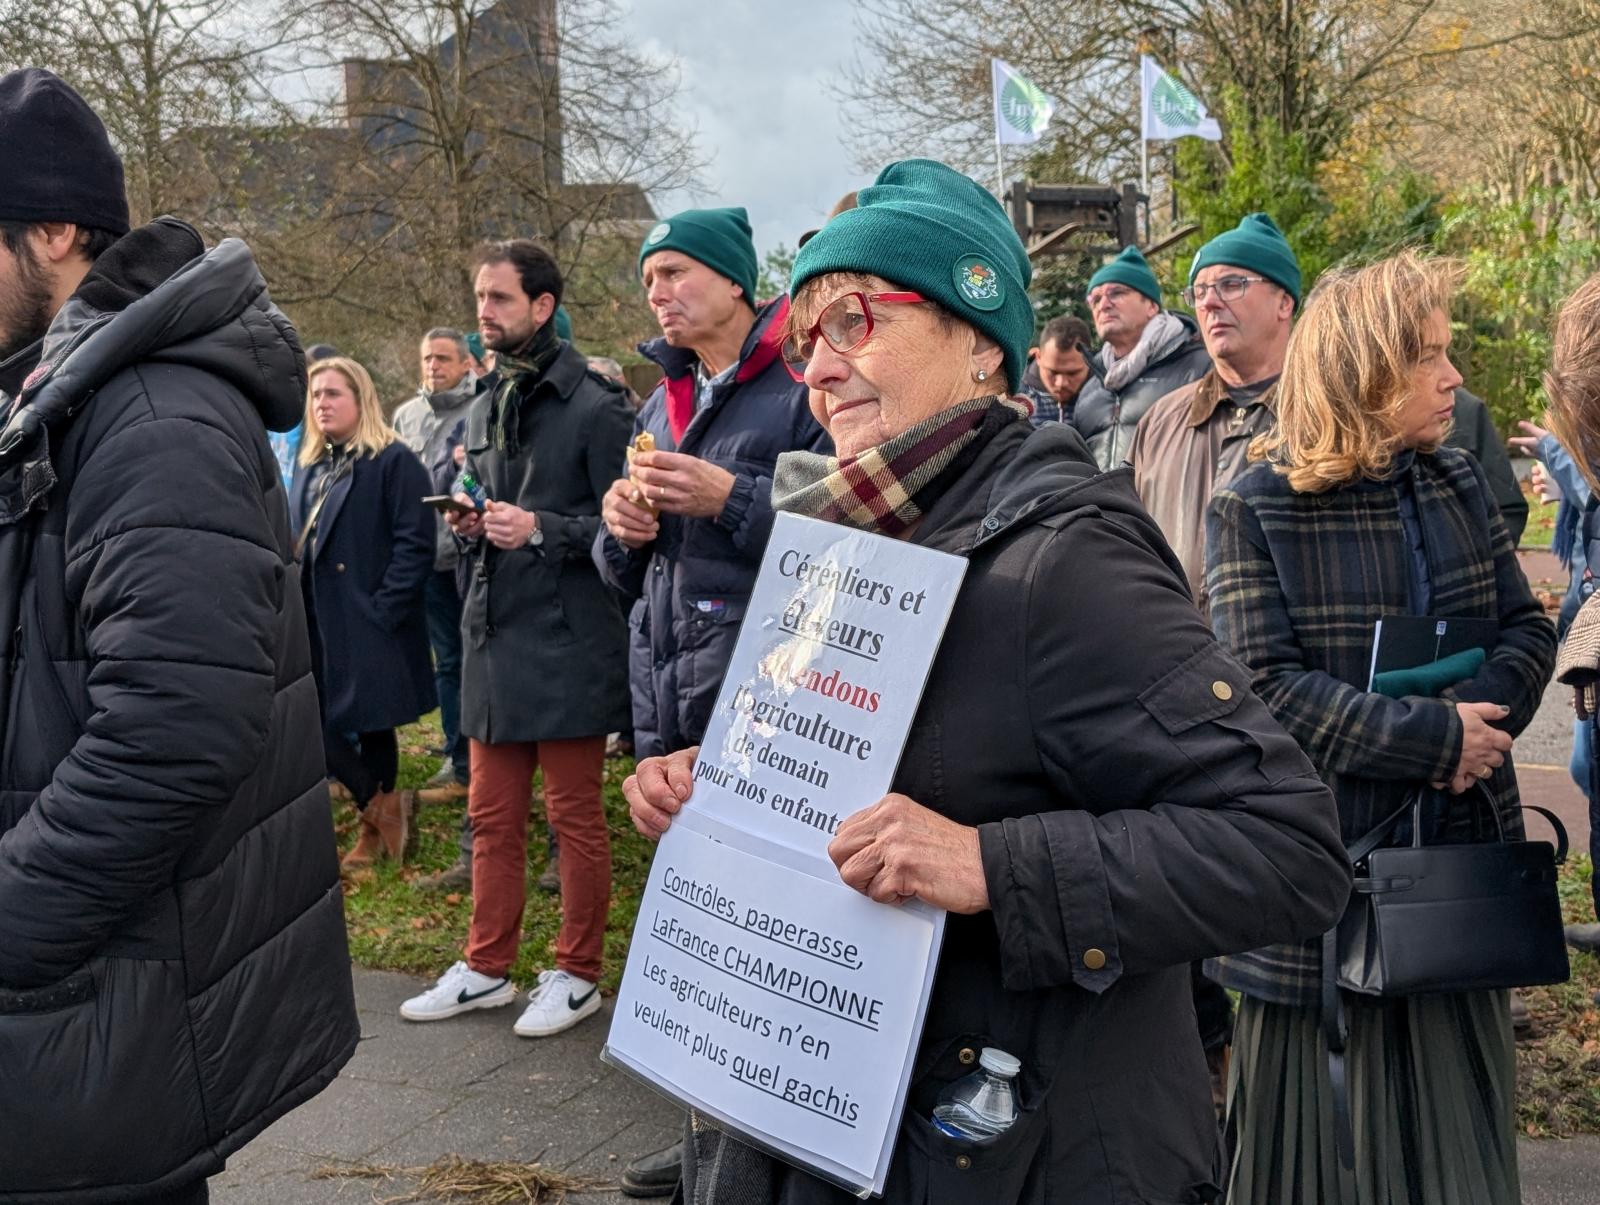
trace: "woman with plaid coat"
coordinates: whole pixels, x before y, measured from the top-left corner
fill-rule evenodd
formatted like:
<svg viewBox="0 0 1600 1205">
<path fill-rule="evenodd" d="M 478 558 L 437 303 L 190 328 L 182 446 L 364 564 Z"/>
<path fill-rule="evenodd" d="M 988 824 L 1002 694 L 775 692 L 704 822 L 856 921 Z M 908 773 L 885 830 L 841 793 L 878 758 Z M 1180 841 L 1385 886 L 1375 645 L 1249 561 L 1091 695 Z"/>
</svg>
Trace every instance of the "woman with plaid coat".
<svg viewBox="0 0 1600 1205">
<path fill-rule="evenodd" d="M 1252 451 L 1264 458 L 1214 497 L 1208 517 L 1208 572 L 1216 633 L 1250 669 L 1255 691 L 1302 746 L 1335 794 L 1347 845 L 1376 825 L 1419 783 L 1443 784 L 1457 798 L 1481 780 L 1499 807 L 1508 831 L 1521 832 L 1510 744 L 1534 716 L 1553 665 L 1555 632 L 1527 586 L 1482 469 L 1469 455 L 1441 446 L 1450 424 L 1453 389 L 1462 382 L 1448 358 L 1451 266 L 1406 255 L 1322 281 L 1292 337 L 1279 389 L 1278 428 Z M 1347 1059 L 1356 1152 L 1354 1172 L 1338 1165 L 1325 1041 L 1319 1027 L 1319 943 L 1311 940 L 1213 960 L 1207 973 L 1243 994 L 1229 1097 L 1229 1127 L 1238 1135 L 1229 1200 L 1237 1205 L 1313 1200 L 1326 1205 L 1520 1201 L 1513 1122 L 1514 1052 L 1506 992 L 1484 992 L 1391 999 L 1346 996 L 1351 1031 Z M 1496 618 L 1501 635 L 1480 670 L 1435 697 L 1390 698 L 1366 691 L 1375 621 L 1385 613 Z M 1465 801 L 1442 818 L 1447 833 L 1471 827 Z"/>
</svg>

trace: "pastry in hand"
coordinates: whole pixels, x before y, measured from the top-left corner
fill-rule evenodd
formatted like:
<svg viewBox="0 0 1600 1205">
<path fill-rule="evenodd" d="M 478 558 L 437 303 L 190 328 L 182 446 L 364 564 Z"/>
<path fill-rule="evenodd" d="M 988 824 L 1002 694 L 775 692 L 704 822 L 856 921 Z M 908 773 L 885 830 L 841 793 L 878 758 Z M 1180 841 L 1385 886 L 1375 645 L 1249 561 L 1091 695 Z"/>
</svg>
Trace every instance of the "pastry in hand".
<svg viewBox="0 0 1600 1205">
<path fill-rule="evenodd" d="M 632 476 L 631 467 L 637 454 L 656 451 L 656 443 L 654 435 L 647 431 L 641 431 L 627 447 L 626 454 L 630 480 Z M 647 510 L 654 516 L 659 514 L 658 508 L 647 499 L 644 488 L 635 483 L 633 500 L 636 504 Z"/>
</svg>

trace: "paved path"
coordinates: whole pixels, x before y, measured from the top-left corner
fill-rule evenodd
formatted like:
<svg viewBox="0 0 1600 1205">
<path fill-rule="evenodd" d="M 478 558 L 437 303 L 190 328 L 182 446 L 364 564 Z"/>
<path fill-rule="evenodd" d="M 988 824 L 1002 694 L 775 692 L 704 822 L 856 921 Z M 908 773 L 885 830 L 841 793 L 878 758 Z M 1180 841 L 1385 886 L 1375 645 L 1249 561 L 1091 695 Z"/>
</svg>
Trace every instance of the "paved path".
<svg viewBox="0 0 1600 1205">
<path fill-rule="evenodd" d="M 597 1060 L 609 1023 L 610 1009 L 565 1035 L 538 1041 L 519 1040 L 511 1032 L 516 1005 L 426 1025 L 407 1024 L 396 1015 L 399 1002 L 426 984 L 407 976 L 358 969 L 354 978 L 364 1037 L 352 1062 L 328 1090 L 266 1131 L 210 1182 L 216 1205 L 362 1205 L 409 1190 L 409 1181 L 313 1180 L 312 1171 L 339 1162 L 421 1167 L 449 1154 L 485 1160 L 536 1160 L 575 1174 L 614 1179 L 625 1160 L 673 1140 L 681 1127 L 675 1110 L 654 1093 Z M 1600 1196 L 1600 1138 L 1521 1143 L 1525 1205 L 1592 1205 Z M 621 1203 L 620 1193 L 602 1191 L 577 1195 L 580 1202 Z"/>
<path fill-rule="evenodd" d="M 212 1200 L 220 1205 L 348 1205 L 400 1194 L 396 1185 L 353 1180 L 312 1180 L 311 1171 L 337 1162 L 421 1167 L 449 1154 L 490 1161 L 538 1161 L 573 1174 L 613 1179 L 630 1157 L 665 1145 L 681 1131 L 680 1115 L 658 1095 L 597 1060 L 609 1025 L 610 1008 L 565 1034 L 536 1041 L 517 1038 L 510 1030 L 522 1003 L 423 1025 L 400 1020 L 397 1006 L 427 984 L 410 976 L 358 969 L 354 977 L 363 1038 L 353 1059 L 330 1088 L 264 1132 L 211 1181 Z M 583 1193 L 584 1202 L 623 1201 L 619 1193 Z"/>
</svg>

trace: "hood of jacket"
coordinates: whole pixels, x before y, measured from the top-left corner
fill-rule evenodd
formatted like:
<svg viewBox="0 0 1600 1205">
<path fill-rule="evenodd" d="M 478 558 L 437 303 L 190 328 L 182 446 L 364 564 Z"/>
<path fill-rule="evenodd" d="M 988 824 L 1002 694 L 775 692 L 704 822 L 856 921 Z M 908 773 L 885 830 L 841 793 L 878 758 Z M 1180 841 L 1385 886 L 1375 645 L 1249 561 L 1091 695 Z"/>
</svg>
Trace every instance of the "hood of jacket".
<svg viewBox="0 0 1600 1205">
<path fill-rule="evenodd" d="M 435 414 L 447 413 L 468 404 L 475 399 L 480 391 L 481 380 L 468 373 L 456 386 L 445 390 L 431 391 L 422 387 L 415 396 L 426 402 Z"/>
<path fill-rule="evenodd" d="M 1138 498 L 1131 469 L 1100 472 L 1080 434 L 1062 423 L 1034 428 L 1024 420 L 1005 427 L 983 450 L 970 468 L 933 507 L 914 539 L 918 543 L 964 557 L 990 543 L 1073 511 L 1089 508 L 1124 514 L 1147 532 L 1156 546 L 1165 548 L 1165 541 Z"/>
<path fill-rule="evenodd" d="M 294 327 L 267 296 L 265 282 L 246 244 L 229 238 L 207 252 L 196 230 L 175 218 L 163 217 L 130 233 L 105 252 L 55 317 L 38 348 L 38 361 L 13 399 L 0 399 L 0 412 L 8 415 L 0 437 L 0 522 L 10 522 L 38 502 L 56 479 L 49 460 L 48 433 L 64 427 L 117 372 L 140 362 L 187 365 L 226 380 L 253 402 L 268 430 L 291 431 L 303 417 L 306 382 L 303 353 Z"/>
</svg>

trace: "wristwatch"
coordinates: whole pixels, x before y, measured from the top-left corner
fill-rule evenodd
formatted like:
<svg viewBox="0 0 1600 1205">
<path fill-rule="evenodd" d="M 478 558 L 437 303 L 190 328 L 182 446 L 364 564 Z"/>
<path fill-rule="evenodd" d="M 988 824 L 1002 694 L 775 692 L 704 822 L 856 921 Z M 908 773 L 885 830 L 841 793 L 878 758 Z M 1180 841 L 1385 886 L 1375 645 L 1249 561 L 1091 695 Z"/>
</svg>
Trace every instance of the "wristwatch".
<svg viewBox="0 0 1600 1205">
<path fill-rule="evenodd" d="M 527 540 L 527 546 L 531 548 L 541 548 L 544 542 L 544 535 L 536 513 L 534 516 L 534 526 Z"/>
</svg>

